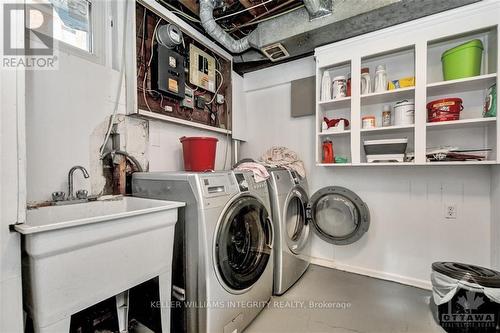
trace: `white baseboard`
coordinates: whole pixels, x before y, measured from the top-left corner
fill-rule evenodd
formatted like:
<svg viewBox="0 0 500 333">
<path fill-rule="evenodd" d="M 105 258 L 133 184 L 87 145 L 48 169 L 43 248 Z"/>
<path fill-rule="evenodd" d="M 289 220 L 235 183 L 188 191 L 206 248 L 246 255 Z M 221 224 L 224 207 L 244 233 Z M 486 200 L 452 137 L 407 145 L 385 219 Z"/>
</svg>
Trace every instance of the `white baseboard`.
<svg viewBox="0 0 500 333">
<path fill-rule="evenodd" d="M 332 268 L 348 272 L 367 276 L 371 277 L 395 282 L 428 290 L 432 290 L 432 285 L 430 281 L 426 280 L 417 279 L 396 274 L 364 268 L 340 263 L 334 261 L 329 259 L 315 257 L 311 257 L 311 263 L 314 264 L 325 267 Z"/>
</svg>

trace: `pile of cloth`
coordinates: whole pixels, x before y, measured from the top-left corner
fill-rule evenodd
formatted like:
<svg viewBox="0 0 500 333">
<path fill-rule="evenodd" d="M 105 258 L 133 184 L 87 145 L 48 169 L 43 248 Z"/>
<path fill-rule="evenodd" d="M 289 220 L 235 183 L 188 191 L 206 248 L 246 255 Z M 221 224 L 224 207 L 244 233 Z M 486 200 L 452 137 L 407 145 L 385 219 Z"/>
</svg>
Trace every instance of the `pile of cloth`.
<svg viewBox="0 0 500 333">
<path fill-rule="evenodd" d="M 297 172 L 300 177 L 305 178 L 306 173 L 303 161 L 298 156 L 295 152 L 285 147 L 279 146 L 275 146 L 266 151 L 261 157 L 259 161 L 245 161 L 239 164 L 235 168 L 235 170 L 246 171 L 250 171 L 254 173 L 255 179 L 258 182 L 263 181 L 270 177 L 267 168 L 272 167 L 280 167 Z"/>
</svg>

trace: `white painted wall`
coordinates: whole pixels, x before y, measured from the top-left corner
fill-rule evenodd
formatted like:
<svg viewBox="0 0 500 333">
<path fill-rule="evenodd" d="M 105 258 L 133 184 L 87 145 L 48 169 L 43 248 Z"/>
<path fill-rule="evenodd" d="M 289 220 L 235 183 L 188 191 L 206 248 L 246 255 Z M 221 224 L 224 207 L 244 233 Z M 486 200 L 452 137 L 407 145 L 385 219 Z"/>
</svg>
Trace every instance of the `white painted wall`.
<svg viewBox="0 0 500 333">
<path fill-rule="evenodd" d="M 98 64 L 60 50 L 59 56 L 59 69 L 54 71 L 32 71 L 27 73 L 26 85 L 27 101 L 27 152 L 28 168 L 27 173 L 28 203 L 50 200 L 53 191 L 67 191 L 67 175 L 70 168 L 75 165 L 81 165 L 88 169 L 92 180 L 86 180 L 79 172 L 75 173 L 75 189 L 87 189 L 93 194 L 99 194 L 104 184 L 101 167 L 98 157 L 98 150 L 102 142 L 108 121 L 114 107 L 119 81 L 119 71 L 112 67 L 119 68 L 112 59 L 120 59 L 119 48 L 112 50 L 112 38 L 105 38 L 107 54 L 103 55 L 107 64 Z M 149 159 L 151 170 L 173 171 L 182 170 L 181 144 L 178 139 L 183 136 L 213 136 L 219 138 L 216 166 L 219 170 L 223 166 L 226 137 L 210 131 L 200 130 L 189 127 L 156 121 L 150 121 L 151 140 L 136 157 L 141 161 Z M 130 151 L 137 153 L 139 149 L 131 139 L 123 137 Z M 119 113 L 125 114 L 125 90 L 123 88 L 119 105 Z M 128 117 L 129 126 L 143 125 L 133 117 Z M 230 147 L 226 164 L 230 166 Z M 119 32 L 111 35 L 121 37 L 123 33 Z M 124 10 L 120 8 L 119 14 Z"/>
<path fill-rule="evenodd" d="M 271 145 L 284 145 L 296 151 L 305 162 L 311 193 L 327 185 L 340 185 L 355 191 L 368 205 L 371 211 L 371 226 L 369 232 L 356 244 L 345 246 L 333 246 L 314 236 L 312 256 L 318 258 L 323 264 L 365 274 L 391 279 L 424 287 L 428 287 L 431 262 L 439 260 L 462 261 L 486 266 L 490 266 L 490 171 L 488 167 L 375 167 L 337 168 L 315 167 L 314 156 L 314 117 L 290 118 L 290 80 L 314 75 L 314 61 L 311 57 L 245 75 L 248 142 L 242 144 L 242 157 L 258 158 Z M 456 203 L 458 207 L 458 220 L 444 220 L 444 203 Z"/>
<path fill-rule="evenodd" d="M 149 158 L 150 171 L 175 171 L 184 170 L 183 166 L 182 147 L 180 143 L 179 138 L 183 136 L 210 136 L 218 139 L 217 147 L 216 162 L 215 166 L 216 170 L 220 170 L 224 169 L 224 160 L 226 160 L 226 168 L 231 167 L 231 149 L 230 144 L 231 138 L 225 135 L 214 132 L 201 130 L 200 129 L 174 124 L 157 121 L 149 121 L 150 129 Z M 223 158 L 227 152 L 227 159 Z"/>
<path fill-rule="evenodd" d="M 18 113 L 24 112 L 23 107 L 18 109 L 18 104 L 16 98 L 16 86 L 17 82 L 15 69 L 10 71 L 0 71 L 0 165 L 0 288 L 0 332 L 22 332 L 22 305 L 21 282 L 21 262 L 20 239 L 19 234 L 9 231 L 9 225 L 16 223 L 24 218 L 18 210 L 19 199 L 24 205 L 24 192 L 19 186 L 20 182 L 24 182 L 24 175 L 19 174 L 18 159 L 23 157 L 19 156 L 18 143 Z"/>
<path fill-rule="evenodd" d="M 32 71 L 27 73 L 26 89 L 27 97 L 27 156 L 28 168 L 27 172 L 28 202 L 49 200 L 53 191 L 67 191 L 67 175 L 70 168 L 75 165 L 81 165 L 88 169 L 95 182 L 102 174 L 91 165 L 98 161 L 97 150 L 103 139 L 108 117 L 112 112 L 120 73 L 106 66 L 100 65 L 66 53 L 60 52 L 59 57 L 59 69 L 54 71 Z M 81 174 L 75 173 L 75 189 L 80 188 L 88 189 L 95 195 L 102 190 L 96 185 L 103 183 L 97 180 L 95 188 L 91 188 L 89 181 L 83 179 Z M 95 145 L 91 148 L 91 138 L 95 130 Z"/>
<path fill-rule="evenodd" d="M 24 100 L 24 68 L 0 69 L 0 205 L 0 332 L 15 333 L 23 331 L 22 293 L 20 235 L 9 230 L 9 225 L 24 222 L 26 214 L 25 203 L 26 197 L 25 178 L 25 161 L 24 122 L 25 111 Z M 0 36 L 10 33 L 13 40 L 22 40 L 24 30 L 23 21 L 18 17 L 13 19 L 11 28 L 0 23 Z M 4 17 L 4 1 L 0 1 L 0 17 Z M 0 55 L 4 55 L 4 45 L 3 40 L 0 44 Z"/>
<path fill-rule="evenodd" d="M 495 270 L 500 270 L 500 166 L 492 166 L 491 169 L 491 255 L 492 253 L 491 261 L 491 265 Z"/>
</svg>

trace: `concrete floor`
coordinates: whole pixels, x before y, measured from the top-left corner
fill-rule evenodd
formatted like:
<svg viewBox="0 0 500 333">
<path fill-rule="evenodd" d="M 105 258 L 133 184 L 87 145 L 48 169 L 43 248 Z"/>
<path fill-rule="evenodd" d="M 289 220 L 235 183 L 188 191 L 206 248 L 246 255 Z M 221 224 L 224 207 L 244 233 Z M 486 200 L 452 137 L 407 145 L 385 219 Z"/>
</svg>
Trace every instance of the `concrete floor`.
<svg viewBox="0 0 500 333">
<path fill-rule="evenodd" d="M 282 296 L 272 298 L 268 306 L 245 331 L 245 333 L 306 332 L 368 332 L 373 333 L 408 332 L 421 333 L 444 332 L 435 322 L 429 309 L 429 303 L 431 292 L 417 288 L 407 286 L 396 283 L 312 265 L 300 280 Z"/>
</svg>

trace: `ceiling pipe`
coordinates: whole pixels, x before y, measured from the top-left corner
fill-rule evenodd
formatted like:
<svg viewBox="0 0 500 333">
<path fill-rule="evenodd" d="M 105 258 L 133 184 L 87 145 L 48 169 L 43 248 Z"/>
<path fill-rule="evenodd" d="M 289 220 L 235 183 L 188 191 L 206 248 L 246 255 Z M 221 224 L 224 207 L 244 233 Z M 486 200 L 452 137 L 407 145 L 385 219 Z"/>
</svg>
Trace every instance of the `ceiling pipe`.
<svg viewBox="0 0 500 333">
<path fill-rule="evenodd" d="M 332 0 L 303 0 L 305 6 L 309 14 L 309 16 L 310 20 L 317 19 L 332 14 Z"/>
<path fill-rule="evenodd" d="M 239 54 L 251 48 L 250 38 L 251 34 L 245 37 L 238 40 L 235 39 L 220 27 L 215 21 L 213 15 L 213 11 L 215 7 L 215 0 L 200 0 L 200 10 L 199 15 L 201 23 L 206 32 L 213 38 L 233 54 Z"/>
</svg>

